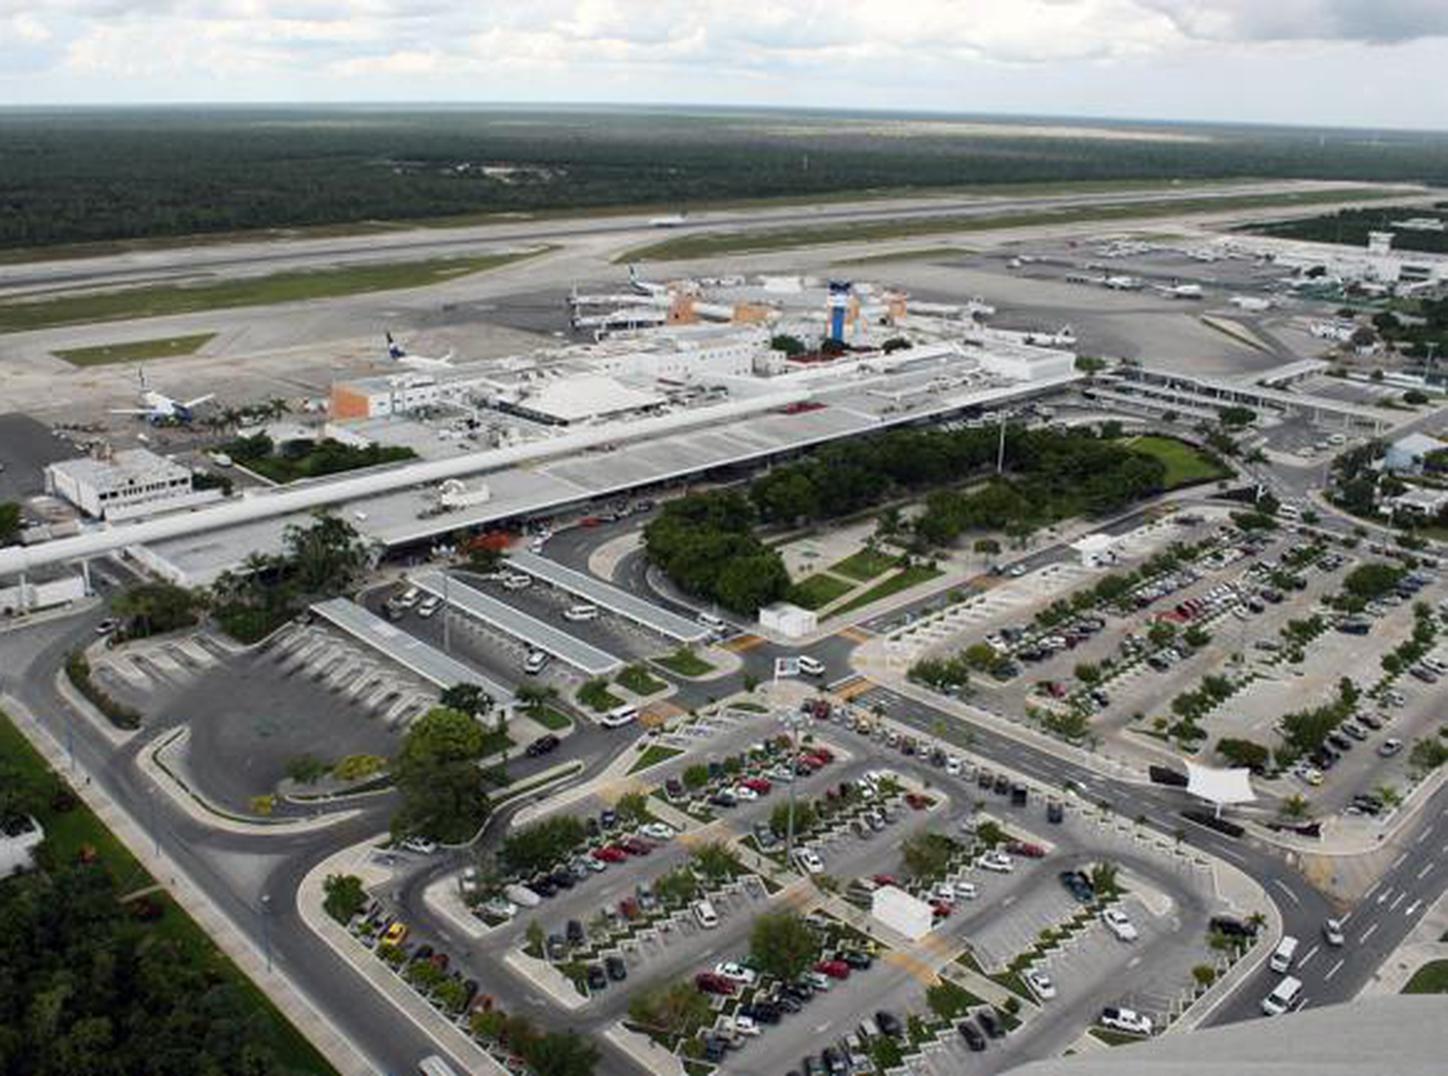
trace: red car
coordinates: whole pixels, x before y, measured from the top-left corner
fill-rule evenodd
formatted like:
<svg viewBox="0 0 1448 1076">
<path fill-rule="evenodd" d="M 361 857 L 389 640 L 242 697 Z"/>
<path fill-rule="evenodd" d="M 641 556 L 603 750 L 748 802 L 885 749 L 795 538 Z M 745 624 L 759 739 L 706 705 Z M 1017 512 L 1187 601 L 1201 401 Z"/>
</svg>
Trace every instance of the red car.
<svg viewBox="0 0 1448 1076">
<path fill-rule="evenodd" d="M 950 916 L 953 910 L 951 905 L 943 901 L 931 901 L 931 905 L 933 916 L 937 918 L 946 918 Z"/>
<path fill-rule="evenodd" d="M 1006 850 L 1013 854 L 1029 858 L 1045 858 L 1046 850 L 1040 845 L 1028 842 L 1013 840 L 1007 844 Z"/>
<path fill-rule="evenodd" d="M 812 748 L 810 753 L 819 758 L 826 764 L 834 761 L 834 756 L 832 751 L 823 745 L 819 745 Z"/>
<path fill-rule="evenodd" d="M 804 760 L 810 763 L 816 768 L 821 768 L 827 765 L 832 759 L 824 757 L 820 752 L 812 751 L 804 755 Z"/>
<path fill-rule="evenodd" d="M 632 855 L 645 855 L 653 851 L 653 844 L 635 834 L 619 842 L 622 848 Z"/>
<path fill-rule="evenodd" d="M 593 850 L 591 856 L 596 860 L 608 863 L 614 863 L 621 862 L 627 859 L 627 853 L 622 849 L 614 845 L 610 845 Z"/>
<path fill-rule="evenodd" d="M 695 986 L 700 992 L 725 996 L 733 996 L 736 991 L 735 983 L 721 975 L 708 971 L 702 971 L 695 975 Z"/>
<path fill-rule="evenodd" d="M 919 793 L 911 792 L 906 794 L 905 801 L 910 808 L 917 810 L 922 810 L 927 808 L 930 804 L 930 800 L 925 796 Z"/>
<path fill-rule="evenodd" d="M 626 919 L 633 920 L 639 916 L 640 910 L 637 902 L 632 896 L 621 900 L 618 907 L 621 916 Z"/>
<path fill-rule="evenodd" d="M 892 875 L 882 873 L 874 875 L 872 880 L 878 886 L 894 886 L 898 887 L 899 883 Z"/>
<path fill-rule="evenodd" d="M 761 777 L 748 777 L 739 782 L 744 786 L 762 795 L 767 794 L 772 790 L 772 784 L 768 779 Z"/>
<path fill-rule="evenodd" d="M 814 965 L 814 970 L 831 978 L 842 980 L 848 978 L 850 973 L 850 967 L 842 960 L 823 960 Z"/>
</svg>

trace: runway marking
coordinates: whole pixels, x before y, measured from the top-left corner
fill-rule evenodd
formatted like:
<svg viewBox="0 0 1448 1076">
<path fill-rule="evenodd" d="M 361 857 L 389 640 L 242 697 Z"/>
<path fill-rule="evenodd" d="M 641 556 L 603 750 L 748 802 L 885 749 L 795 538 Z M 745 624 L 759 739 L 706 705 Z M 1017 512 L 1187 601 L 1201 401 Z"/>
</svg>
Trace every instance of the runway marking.
<svg viewBox="0 0 1448 1076">
<path fill-rule="evenodd" d="M 1404 892 L 1400 893 L 1389 906 L 1389 910 L 1396 910 L 1399 904 L 1408 896 L 1405 890 Z"/>
<path fill-rule="evenodd" d="M 1340 958 L 1325 975 L 1323 979 L 1324 983 L 1331 980 L 1342 967 L 1345 962 L 1345 958 Z"/>
<path fill-rule="evenodd" d="M 1429 873 L 1433 870 L 1436 864 L 1430 862 L 1421 869 L 1416 876 L 1418 880 L 1422 880 Z"/>
<path fill-rule="evenodd" d="M 1298 962 L 1298 968 L 1300 969 L 1305 967 L 1319 951 L 1320 946 L 1314 945 Z"/>
<path fill-rule="evenodd" d="M 1374 923 L 1364 932 L 1360 939 L 1360 943 L 1366 943 L 1369 938 L 1375 933 L 1380 925 L 1379 923 Z"/>
<path fill-rule="evenodd" d="M 1300 899 L 1291 888 L 1279 879 L 1273 879 L 1273 884 L 1279 889 L 1292 901 L 1294 905 L 1300 905 Z"/>
<path fill-rule="evenodd" d="M 1407 853 L 1405 852 L 1397 857 L 1390 866 L 1390 870 L 1395 870 L 1407 859 Z"/>
<path fill-rule="evenodd" d="M 1422 904 L 1422 900 L 1416 900 L 1404 910 L 1405 917 L 1411 917 Z"/>
</svg>

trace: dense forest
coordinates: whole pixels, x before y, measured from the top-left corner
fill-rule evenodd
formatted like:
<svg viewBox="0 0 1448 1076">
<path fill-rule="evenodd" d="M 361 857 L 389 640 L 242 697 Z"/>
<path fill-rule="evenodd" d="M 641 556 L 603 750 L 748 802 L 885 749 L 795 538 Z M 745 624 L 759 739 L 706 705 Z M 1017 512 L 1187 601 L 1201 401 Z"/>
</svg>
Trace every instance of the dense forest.
<svg viewBox="0 0 1448 1076">
<path fill-rule="evenodd" d="M 1110 123 L 1151 137 L 1127 139 L 1025 135 L 1006 127 L 999 135 L 951 125 L 951 117 L 744 110 L 551 109 L 243 108 L 12 109 L 0 114 L 0 248 L 277 227 L 414 219 L 478 213 L 646 204 L 679 208 L 717 200 L 854 191 L 1046 181 L 1300 176 L 1357 180 L 1417 180 L 1448 184 L 1448 136 L 1402 132 L 1370 136 L 1360 131 Z"/>
<path fill-rule="evenodd" d="M 1252 226 L 1251 231 L 1278 237 L 1365 247 L 1371 231 L 1389 231 L 1394 233 L 1393 246 L 1398 249 L 1442 254 L 1448 252 L 1448 232 L 1398 228 L 1393 222 L 1411 218 L 1432 218 L 1442 222 L 1448 221 L 1448 203 L 1439 203 L 1431 212 L 1416 208 L 1392 207 L 1343 210 L 1317 217 L 1273 222 Z"/>
</svg>

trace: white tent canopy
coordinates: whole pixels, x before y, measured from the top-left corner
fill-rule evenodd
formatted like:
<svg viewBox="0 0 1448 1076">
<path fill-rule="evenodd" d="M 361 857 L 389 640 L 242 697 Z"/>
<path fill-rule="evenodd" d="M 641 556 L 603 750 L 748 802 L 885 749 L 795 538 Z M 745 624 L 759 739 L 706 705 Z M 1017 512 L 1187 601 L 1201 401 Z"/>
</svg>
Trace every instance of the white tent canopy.
<svg viewBox="0 0 1448 1076">
<path fill-rule="evenodd" d="M 1250 772 L 1247 768 L 1225 769 L 1216 769 L 1187 762 L 1188 778 L 1187 793 L 1209 802 L 1218 808 L 1227 805 L 1253 802 L 1257 798 L 1250 784 Z"/>
</svg>

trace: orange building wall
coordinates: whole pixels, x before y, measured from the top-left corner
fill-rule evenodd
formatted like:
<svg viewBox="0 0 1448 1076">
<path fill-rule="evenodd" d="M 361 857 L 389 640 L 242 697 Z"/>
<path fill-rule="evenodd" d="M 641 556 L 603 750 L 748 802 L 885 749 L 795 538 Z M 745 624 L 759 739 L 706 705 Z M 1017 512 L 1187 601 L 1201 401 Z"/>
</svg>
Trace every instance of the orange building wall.
<svg viewBox="0 0 1448 1076">
<path fill-rule="evenodd" d="M 333 384 L 331 391 L 329 405 L 329 416 L 334 419 L 358 419 L 370 417 L 369 397 L 343 385 Z"/>
</svg>

